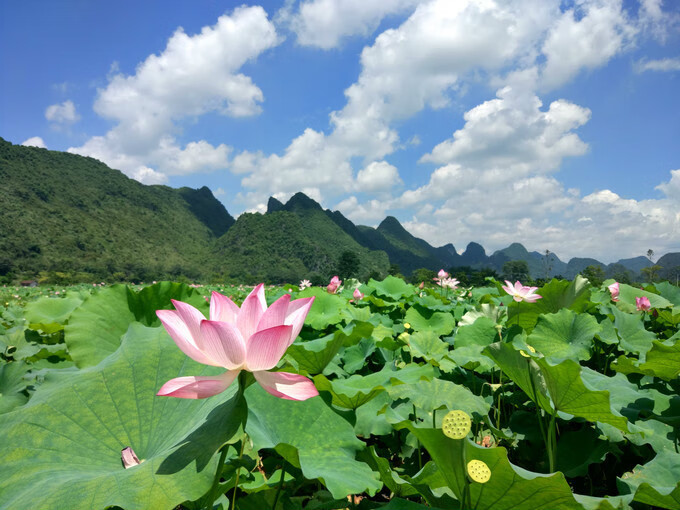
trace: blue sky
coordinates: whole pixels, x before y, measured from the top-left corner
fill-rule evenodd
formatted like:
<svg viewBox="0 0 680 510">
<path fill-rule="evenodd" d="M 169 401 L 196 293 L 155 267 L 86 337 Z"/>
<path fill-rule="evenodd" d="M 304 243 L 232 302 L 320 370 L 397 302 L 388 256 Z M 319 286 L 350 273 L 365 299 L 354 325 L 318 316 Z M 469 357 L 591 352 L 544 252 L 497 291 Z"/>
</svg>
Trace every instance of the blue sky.
<svg viewBox="0 0 680 510">
<path fill-rule="evenodd" d="M 0 7 L 0 136 L 10 141 L 92 156 L 147 184 L 210 188 L 234 216 L 246 211 L 262 211 L 271 195 L 283 200 L 302 190 L 329 208 L 340 210 L 357 224 L 377 225 L 387 214 L 396 216 L 411 232 L 438 246 L 451 241 L 460 252 L 472 240 L 492 251 L 518 240 L 531 250 L 551 250 L 563 258 L 593 256 L 606 262 L 644 254 L 651 248 L 659 255 L 680 249 L 680 5 L 675 1 L 558 0 L 324 0 L 253 2 L 184 1 L 108 2 L 75 0 L 47 2 L 4 2 Z"/>
</svg>

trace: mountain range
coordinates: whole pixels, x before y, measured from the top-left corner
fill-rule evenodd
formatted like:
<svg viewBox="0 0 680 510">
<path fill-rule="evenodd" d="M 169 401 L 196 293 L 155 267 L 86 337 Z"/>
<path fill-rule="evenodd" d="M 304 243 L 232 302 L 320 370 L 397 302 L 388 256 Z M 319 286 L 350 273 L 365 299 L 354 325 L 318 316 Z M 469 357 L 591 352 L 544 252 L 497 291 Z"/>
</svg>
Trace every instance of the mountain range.
<svg viewBox="0 0 680 510">
<path fill-rule="evenodd" d="M 635 279 L 642 269 L 653 264 L 648 258 L 641 256 L 606 265 L 592 258 L 573 258 L 566 263 L 553 253 L 528 252 L 522 244 L 516 243 L 488 255 L 480 244 L 472 242 L 460 254 L 452 244 L 435 247 L 409 233 L 395 217 L 388 216 L 376 228 L 354 224 L 340 212 L 323 209 L 316 201 L 299 192 L 284 203 L 270 197 L 266 213 L 243 213 L 235 220 L 207 187 L 195 189 L 142 184 L 92 158 L 39 148 L 14 145 L 0 137 L 0 277 L 30 277 L 45 273 L 67 273 L 73 278 L 87 281 L 99 278 L 141 280 L 182 277 L 194 280 L 228 280 L 249 283 L 257 281 L 294 282 L 302 278 L 326 279 L 337 271 L 342 258 L 350 254 L 359 277 L 379 277 L 397 269 L 406 276 L 421 268 L 435 270 L 467 266 L 474 269 L 490 268 L 500 273 L 508 261 L 526 260 L 532 278 L 559 276 L 572 278 L 589 266 L 600 266 L 606 275 L 627 274 Z M 669 253 L 658 259 L 657 264 L 668 270 L 680 266 L 680 253 Z"/>
</svg>

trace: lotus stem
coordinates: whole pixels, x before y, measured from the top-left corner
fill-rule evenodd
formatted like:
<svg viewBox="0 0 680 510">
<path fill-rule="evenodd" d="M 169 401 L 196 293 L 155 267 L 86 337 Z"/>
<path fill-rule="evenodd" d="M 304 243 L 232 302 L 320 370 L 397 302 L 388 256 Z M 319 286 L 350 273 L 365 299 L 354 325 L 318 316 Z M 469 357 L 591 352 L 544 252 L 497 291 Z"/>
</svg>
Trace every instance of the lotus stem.
<svg viewBox="0 0 680 510">
<path fill-rule="evenodd" d="M 274 500 L 272 507 L 272 510 L 275 510 L 283 486 L 285 475 L 285 459 L 283 459 L 283 462 L 281 468 L 281 476 L 280 480 Z"/>
</svg>

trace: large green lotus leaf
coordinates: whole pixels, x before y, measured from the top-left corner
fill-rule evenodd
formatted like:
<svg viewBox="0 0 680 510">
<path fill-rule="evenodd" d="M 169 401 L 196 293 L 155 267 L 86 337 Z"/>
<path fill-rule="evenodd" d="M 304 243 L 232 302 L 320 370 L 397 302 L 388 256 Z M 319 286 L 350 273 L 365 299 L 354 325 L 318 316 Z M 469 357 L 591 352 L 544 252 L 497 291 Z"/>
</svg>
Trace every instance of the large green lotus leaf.
<svg viewBox="0 0 680 510">
<path fill-rule="evenodd" d="M 16 360 L 21 360 L 29 358 L 35 355 L 40 351 L 42 347 L 36 343 L 27 341 L 26 336 L 26 330 L 20 326 L 9 329 L 5 334 L 0 335 L 0 353 L 10 356 Z"/>
<path fill-rule="evenodd" d="M 483 353 L 490 357 L 509 378 L 526 393 L 529 398 L 546 411 L 551 413 L 553 412 L 551 402 L 543 376 L 539 367 L 531 358 L 524 357 L 510 344 L 498 342 L 490 345 L 484 349 Z"/>
<path fill-rule="evenodd" d="M 416 294 L 415 288 L 411 285 L 408 284 L 401 279 L 390 275 L 386 277 L 383 281 L 377 281 L 372 279 L 365 285 L 368 287 L 375 290 L 376 294 L 388 298 L 393 301 L 398 301 Z"/>
<path fill-rule="evenodd" d="M 529 335 L 527 342 L 548 358 L 559 359 L 586 360 L 590 358 L 593 338 L 600 330 L 600 326 L 595 318 L 591 315 L 583 313 L 578 314 L 568 309 L 563 309 L 556 313 L 541 315 L 533 332 Z"/>
<path fill-rule="evenodd" d="M 650 292 L 625 284 L 620 284 L 619 287 L 620 294 L 617 306 L 627 311 L 636 311 L 636 297 L 647 297 L 650 301 L 651 308 L 662 308 L 671 307 L 672 303 L 660 295 Z"/>
<path fill-rule="evenodd" d="M 620 496 L 610 496 L 601 498 L 582 495 L 574 494 L 574 498 L 581 504 L 584 510 L 628 510 L 632 508 L 629 503 L 633 500 L 632 495 Z"/>
<path fill-rule="evenodd" d="M 640 359 L 644 361 L 646 354 L 652 347 L 652 342 L 657 339 L 655 334 L 645 329 L 642 315 L 638 314 L 630 314 L 622 311 L 615 307 L 611 307 L 611 311 L 615 318 L 614 323 L 620 338 L 620 346 L 625 350 L 639 355 Z"/>
<path fill-rule="evenodd" d="M 427 450 L 446 480 L 448 485 L 460 501 L 465 485 L 466 474 L 463 451 L 465 455 L 465 462 L 475 459 L 485 462 L 491 471 L 491 479 L 484 484 L 471 482 L 470 487 L 471 500 L 477 510 L 541 510 L 583 509 L 581 505 L 577 503 L 562 473 L 558 472 L 551 475 L 534 473 L 513 465 L 509 461 L 504 447 L 486 448 L 480 447 L 468 440 L 453 440 L 445 436 L 440 429 L 427 429 L 415 428 L 411 422 L 403 422 L 396 427 L 407 428 L 413 433 Z"/>
<path fill-rule="evenodd" d="M 495 343 L 486 348 L 484 352 L 494 359 L 501 369 L 535 402 L 547 412 L 553 414 L 556 410 L 594 422 L 608 423 L 624 431 L 628 431 L 627 419 L 612 409 L 608 391 L 596 391 L 586 387 L 581 377 L 582 368 L 576 361 L 566 360 L 554 365 L 544 358 L 537 357 L 529 358 L 524 357 L 509 344 Z"/>
<path fill-rule="evenodd" d="M 324 289 L 316 287 L 310 287 L 297 294 L 297 298 L 315 297 L 314 302 L 306 318 L 305 323 L 306 324 L 317 330 L 324 330 L 330 325 L 337 324 L 343 320 L 343 311 L 348 305 L 347 301 L 339 296 L 329 293 Z"/>
<path fill-rule="evenodd" d="M 221 370 L 193 362 L 180 351 L 162 328 L 149 328 L 133 322 L 117 351 L 97 366 L 70 373 L 51 372 L 26 405 L 12 412 L 0 416 L 0 454 L 3 460 L 3 475 L 0 479 L 0 491 L 5 508 L 25 508 L 87 510 L 103 509 L 114 505 L 129 509 L 171 509 L 184 501 L 200 498 L 211 486 L 217 463 L 216 450 L 234 435 L 245 418 L 243 406 L 236 397 L 236 385 L 220 396 L 202 400 L 173 399 L 154 395 L 163 383 L 176 376 L 216 374 Z M 142 462 L 126 470 L 121 463 L 121 449 L 131 446 Z"/>
<path fill-rule="evenodd" d="M 64 298 L 42 297 L 28 303 L 25 308 L 25 319 L 31 324 L 63 324 L 74 310 L 83 302 L 84 297 L 76 292 L 69 292 Z"/>
<path fill-rule="evenodd" d="M 503 315 L 507 312 L 506 307 L 497 307 L 492 304 L 486 303 L 482 303 L 478 309 L 467 311 L 462 317 L 458 323 L 459 327 L 472 325 L 481 317 L 485 317 L 495 324 L 499 324 Z"/>
<path fill-rule="evenodd" d="M 590 286 L 587 279 L 577 275 L 573 281 L 559 280 L 554 279 L 536 291 L 542 298 L 533 303 L 517 303 L 513 301 L 508 307 L 508 324 L 518 324 L 528 332 L 533 328 L 541 314 L 555 313 L 565 308 L 578 312 L 584 312 L 590 305 Z"/>
<path fill-rule="evenodd" d="M 360 375 L 354 375 L 346 379 L 336 379 L 331 381 L 322 375 L 315 376 L 314 381 L 319 391 L 327 391 L 331 393 L 333 404 L 349 409 L 355 409 L 367 402 L 386 389 L 394 380 L 407 384 L 413 384 L 422 379 L 430 379 L 434 377 L 434 368 L 430 365 L 420 366 L 416 364 L 410 364 L 403 368 L 399 369 L 387 364 L 381 371 L 364 376 Z"/>
<path fill-rule="evenodd" d="M 672 381 L 680 376 L 680 337 L 671 345 L 667 345 L 656 340 L 652 341 L 652 348 L 647 352 L 646 359 L 643 363 L 639 363 L 638 361 L 621 355 L 612 365 L 613 369 L 624 374 L 637 373 L 658 377 L 667 381 Z"/>
<path fill-rule="evenodd" d="M 454 338 L 454 344 L 455 348 L 465 347 L 471 345 L 486 346 L 499 339 L 499 334 L 496 328 L 496 322 L 483 315 L 477 317 L 472 324 L 462 325 L 459 322 L 459 327 Z M 470 317 L 470 311 L 463 318 Z"/>
<path fill-rule="evenodd" d="M 328 407 L 322 399 L 317 397 L 302 401 L 293 401 L 277 398 L 267 393 L 258 385 L 253 385 L 244 392 L 248 403 L 248 418 L 246 429 L 257 449 L 266 448 L 274 448 L 291 464 L 301 469 L 305 477 L 311 480 L 320 479 L 335 498 L 343 498 L 349 494 L 357 494 L 365 492 L 373 494 L 383 486 L 376 475 L 367 464 L 355 460 L 355 454 L 364 448 L 364 444 L 355 435 L 351 425 Z"/>
<path fill-rule="evenodd" d="M 661 508 L 673 510 L 680 510 L 680 454 L 668 450 L 661 452 L 650 462 L 642 466 L 637 465 L 631 473 L 626 473 L 616 481 L 621 490 L 626 485 L 634 494 L 634 500 L 646 504 Z"/>
<path fill-rule="evenodd" d="M 130 292 L 128 296 L 129 308 L 135 315 L 136 320 L 141 323 L 153 327 L 162 325 L 155 312 L 161 309 L 175 309 L 170 300 L 182 301 L 192 305 L 202 311 L 206 317 L 209 315 L 209 305 L 204 296 L 195 289 L 186 284 L 164 281 L 144 288 L 138 292 Z"/>
<path fill-rule="evenodd" d="M 297 342 L 290 346 L 287 351 L 287 355 L 294 360 L 297 365 L 299 370 L 311 375 L 322 373 L 324 369 L 336 355 L 341 346 L 354 344 L 358 342 L 363 338 L 369 338 L 373 330 L 373 325 L 365 322 L 359 323 L 354 322 L 343 329 L 338 329 L 333 333 L 318 339 L 301 342 Z"/>
<path fill-rule="evenodd" d="M 0 363 L 0 414 L 5 413 L 15 408 L 24 404 L 29 399 L 26 390 L 30 383 L 26 376 L 32 366 L 22 361 L 17 361 L 10 363 Z"/>
<path fill-rule="evenodd" d="M 366 363 L 367 359 L 376 351 L 376 344 L 373 338 L 369 336 L 370 337 L 361 339 L 359 343 L 351 346 L 345 349 L 342 356 L 343 365 L 342 366 L 346 373 L 352 374 L 362 369 Z"/>
<path fill-rule="evenodd" d="M 387 391 L 379 394 L 371 400 L 355 410 L 356 420 L 354 424 L 354 431 L 357 436 L 367 438 L 373 436 L 389 435 L 393 430 L 391 423 L 387 420 L 387 416 L 384 411 L 391 403 L 392 401 Z"/>
<path fill-rule="evenodd" d="M 103 289 L 99 293 L 89 296 L 71 315 L 65 328 L 65 340 L 72 358 L 78 367 L 94 366 L 116 350 L 120 344 L 121 337 L 127 330 L 131 321 L 137 321 L 148 326 L 155 326 L 159 324 L 155 312 L 159 309 L 172 309 L 171 299 L 188 302 L 205 313 L 209 309 L 206 300 L 192 288 L 184 284 L 161 282 L 145 288 L 138 293 L 123 285 L 117 285 Z"/>
<path fill-rule="evenodd" d="M 450 348 L 449 344 L 441 340 L 438 334 L 433 331 L 426 330 L 424 331 L 415 331 L 408 339 L 408 343 L 412 358 L 421 358 L 440 366 L 443 357 L 448 354 Z"/>
<path fill-rule="evenodd" d="M 554 404 L 555 409 L 593 422 L 597 421 L 610 424 L 624 431 L 628 431 L 627 419 L 612 407 L 609 390 L 596 391 L 586 386 L 582 378 L 582 368 L 578 363 L 571 360 L 565 360 L 555 366 L 545 359 L 535 359 L 536 363 L 540 368 L 544 378 L 546 386 Z"/>
<path fill-rule="evenodd" d="M 415 305 L 408 309 L 405 315 L 405 322 L 408 322 L 415 331 L 430 331 L 440 336 L 447 335 L 452 332 L 455 322 L 452 314 L 444 312 L 434 312 L 419 305 Z"/>
<path fill-rule="evenodd" d="M 609 317 L 605 317 L 600 323 L 600 331 L 596 334 L 600 341 L 608 345 L 619 344 L 619 338 L 617 334 L 616 329 L 614 324 Z"/>
<path fill-rule="evenodd" d="M 422 410 L 431 415 L 433 411 L 443 408 L 450 410 L 458 409 L 464 411 L 470 415 L 487 416 L 491 406 L 481 397 L 474 394 L 464 386 L 440 379 L 435 378 L 429 381 L 423 380 L 410 384 L 395 384 L 388 388 L 388 393 L 393 400 L 404 398 L 409 400 L 418 409 Z M 436 418 L 439 423 L 447 411 L 443 410 Z"/>
<path fill-rule="evenodd" d="M 680 287 L 674 285 L 666 281 L 665 282 L 655 283 L 654 285 L 657 290 L 662 297 L 673 304 L 676 307 L 680 307 Z"/>
</svg>

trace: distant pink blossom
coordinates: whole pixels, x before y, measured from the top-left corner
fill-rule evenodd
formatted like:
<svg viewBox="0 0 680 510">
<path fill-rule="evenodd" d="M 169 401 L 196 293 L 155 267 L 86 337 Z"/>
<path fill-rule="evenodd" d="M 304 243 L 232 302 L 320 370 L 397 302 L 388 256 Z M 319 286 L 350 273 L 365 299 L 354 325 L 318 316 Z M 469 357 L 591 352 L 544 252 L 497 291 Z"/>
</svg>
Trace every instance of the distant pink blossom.
<svg viewBox="0 0 680 510">
<path fill-rule="evenodd" d="M 127 447 L 121 450 L 121 458 L 125 469 L 132 467 L 141 463 L 134 451 L 131 447 Z"/>
<path fill-rule="evenodd" d="M 524 286 L 517 280 L 514 285 L 509 281 L 505 280 L 506 285 L 502 286 L 503 290 L 513 297 L 514 300 L 518 302 L 525 301 L 531 303 L 543 297 L 534 292 L 539 288 L 537 287 Z"/>
<path fill-rule="evenodd" d="M 648 298 L 649 297 L 644 296 L 642 297 L 637 297 L 635 298 L 637 310 L 640 311 L 646 311 L 651 309 L 651 304 Z"/>
<path fill-rule="evenodd" d="M 456 278 L 448 278 L 448 277 L 440 280 L 440 284 L 442 288 L 448 288 L 454 290 L 457 288 L 460 283 Z"/>
<path fill-rule="evenodd" d="M 299 289 L 300 291 L 304 290 L 304 289 L 312 286 L 311 282 L 309 280 L 305 279 L 303 281 L 302 279 L 299 285 Z"/>
<path fill-rule="evenodd" d="M 419 288 L 421 290 L 423 290 L 425 286 L 425 285 L 424 281 L 420 283 Z"/>
<path fill-rule="evenodd" d="M 333 276 L 328 286 L 327 287 L 327 291 L 330 293 L 335 294 L 338 290 L 342 283 L 342 279 L 341 281 L 338 276 Z"/>
<path fill-rule="evenodd" d="M 438 279 L 442 279 L 447 278 L 450 276 L 448 272 L 447 272 L 442 269 L 440 269 L 440 270 L 438 273 Z"/>
<path fill-rule="evenodd" d="M 617 302 L 619 301 L 619 293 L 620 291 L 618 282 L 615 282 L 607 287 L 610 292 L 612 301 Z"/>
<path fill-rule="evenodd" d="M 201 312 L 189 304 L 173 300 L 176 310 L 158 310 L 157 315 L 167 331 L 180 349 L 188 356 L 200 363 L 227 369 L 224 373 L 214 376 L 191 376 L 172 379 L 162 386 L 157 395 L 196 399 L 210 397 L 227 389 L 243 369 L 251 372 L 259 384 L 269 393 L 280 398 L 292 400 L 305 400 L 319 394 L 311 380 L 301 375 L 284 372 L 271 372 L 296 338 L 313 303 L 314 297 L 292 300 L 290 294 L 284 294 L 268 308 L 265 300 L 264 285 L 260 284 L 253 289 L 243 302 L 240 308 L 229 298 L 214 291 L 210 303 L 210 320 L 206 320 Z"/>
<path fill-rule="evenodd" d="M 364 294 L 360 292 L 358 288 L 354 290 L 353 294 L 353 298 L 358 301 L 364 298 Z"/>
</svg>

